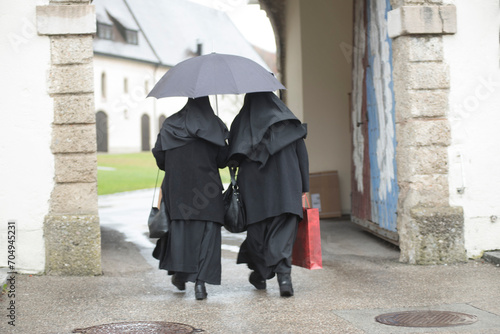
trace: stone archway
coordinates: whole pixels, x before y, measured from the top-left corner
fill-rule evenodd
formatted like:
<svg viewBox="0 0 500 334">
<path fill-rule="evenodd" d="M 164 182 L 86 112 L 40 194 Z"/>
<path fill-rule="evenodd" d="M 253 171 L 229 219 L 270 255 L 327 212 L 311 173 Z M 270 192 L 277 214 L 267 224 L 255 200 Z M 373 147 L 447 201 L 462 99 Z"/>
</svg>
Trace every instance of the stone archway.
<svg viewBox="0 0 500 334">
<path fill-rule="evenodd" d="M 80 1 L 70 0 L 63 4 L 53 1 L 48 5 L 36 6 L 37 34 L 50 40 L 50 66 L 48 78 L 48 94 L 54 101 L 54 120 L 52 126 L 52 135 L 51 152 L 54 157 L 54 185 L 50 195 L 49 208 L 44 220 L 43 229 L 43 236 L 45 252 L 45 273 L 56 275 L 102 275 L 101 262 L 100 231 L 97 198 L 96 117 L 94 107 L 94 95 L 93 50 L 92 43 L 96 28 L 94 6 Z"/>
<path fill-rule="evenodd" d="M 400 261 L 415 264 L 452 263 L 465 260 L 464 233 L 464 220 L 462 208 L 450 206 L 448 179 L 448 148 L 450 141 L 450 126 L 447 118 L 450 81 L 449 68 L 443 60 L 443 35 L 456 33 L 456 8 L 452 5 L 445 5 L 440 1 L 422 1 L 421 5 L 409 0 L 368 0 L 352 0 L 352 3 L 374 6 L 391 3 L 392 9 L 379 21 L 386 25 L 393 44 L 394 92 L 397 147 L 395 151 L 399 192 L 397 206 L 397 230 L 401 252 Z M 306 83 L 300 75 L 305 75 L 304 64 L 316 71 L 325 64 L 320 56 L 330 53 L 320 44 L 313 50 L 318 56 L 315 64 L 308 63 L 303 56 L 303 52 L 311 52 L 312 40 L 327 42 L 329 37 L 324 30 L 317 30 L 315 35 L 304 36 L 307 24 L 316 24 L 320 19 L 335 21 L 336 11 L 316 13 L 321 15 L 313 15 L 316 4 L 294 0 L 259 0 L 260 5 L 267 12 L 277 36 L 278 64 L 288 95 L 287 103 L 293 101 L 296 95 L 305 94 L 304 86 L 291 87 L 297 83 Z M 314 92 L 296 104 L 308 110 L 315 110 L 304 105 L 313 99 Z M 355 47 L 352 41 L 347 41 L 346 60 Z M 355 26 L 352 32 L 355 38 L 361 34 Z M 316 117 L 324 117 L 315 114 L 307 120 L 317 121 Z M 323 124 L 328 122 L 324 119 L 320 119 Z M 297 58 L 294 62 L 290 61 L 293 57 Z M 352 94 L 357 93 L 354 86 Z M 325 8 L 329 2 L 324 1 Z M 297 81 L 293 76 L 298 74 Z"/>
</svg>

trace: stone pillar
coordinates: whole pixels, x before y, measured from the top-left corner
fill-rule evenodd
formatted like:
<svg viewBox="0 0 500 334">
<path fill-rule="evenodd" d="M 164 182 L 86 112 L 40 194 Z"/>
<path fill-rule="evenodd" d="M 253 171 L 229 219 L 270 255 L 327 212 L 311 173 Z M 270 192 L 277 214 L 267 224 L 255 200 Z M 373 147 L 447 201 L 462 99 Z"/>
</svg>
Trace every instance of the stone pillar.
<svg viewBox="0 0 500 334">
<path fill-rule="evenodd" d="M 466 254 L 464 244 L 464 220 L 462 207 L 451 207 L 449 203 L 448 167 L 448 147 L 451 141 L 450 127 L 448 119 L 448 99 L 450 83 L 449 69 L 443 58 L 443 40 L 446 34 L 456 33 L 456 6 L 444 6 L 440 0 L 393 0 L 393 9 L 388 16 L 389 35 L 393 38 L 394 87 L 396 104 L 396 122 L 398 183 L 400 190 L 398 202 L 398 230 L 400 238 L 401 261 L 413 264 L 436 264 L 466 261 Z"/>
<path fill-rule="evenodd" d="M 49 93 L 54 102 L 54 116 L 51 148 L 55 161 L 55 185 L 51 195 L 49 214 L 45 217 L 44 228 L 46 255 L 46 273 L 56 275 L 101 275 L 100 244 L 100 231 L 97 200 L 97 176 L 96 133 L 94 107 L 93 66 L 93 35 L 96 31 L 95 8 L 89 1 L 70 0 L 64 1 L 52 0 L 48 6 L 37 6 L 37 25 L 38 35 L 49 35 L 51 44 L 51 68 L 48 74 Z"/>
</svg>

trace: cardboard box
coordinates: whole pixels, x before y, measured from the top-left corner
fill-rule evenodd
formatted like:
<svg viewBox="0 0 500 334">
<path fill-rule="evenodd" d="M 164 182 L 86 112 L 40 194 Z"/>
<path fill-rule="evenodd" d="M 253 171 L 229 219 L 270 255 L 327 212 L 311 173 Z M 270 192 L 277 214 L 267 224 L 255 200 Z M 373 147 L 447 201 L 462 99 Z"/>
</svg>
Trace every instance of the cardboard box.
<svg viewBox="0 0 500 334">
<path fill-rule="evenodd" d="M 328 172 L 312 173 L 310 175 L 310 191 L 307 196 L 311 207 L 318 208 L 320 218 L 326 218 L 341 217 L 341 210 L 340 193 L 338 171 L 326 171 Z"/>
</svg>

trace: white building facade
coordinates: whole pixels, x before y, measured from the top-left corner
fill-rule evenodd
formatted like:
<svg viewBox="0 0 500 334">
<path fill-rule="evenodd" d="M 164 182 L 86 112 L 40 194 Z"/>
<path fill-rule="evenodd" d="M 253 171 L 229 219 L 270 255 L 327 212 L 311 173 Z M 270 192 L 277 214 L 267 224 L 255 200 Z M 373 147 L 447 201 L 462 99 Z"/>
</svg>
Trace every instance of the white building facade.
<svg viewBox="0 0 500 334">
<path fill-rule="evenodd" d="M 127 1 L 127 5 L 123 0 L 96 0 L 95 3 L 97 15 L 97 34 L 94 44 L 94 59 L 95 107 L 97 119 L 98 152 L 118 153 L 148 151 L 154 143 L 163 120 L 181 109 L 187 99 L 182 97 L 156 99 L 146 97 L 157 81 L 174 65 L 193 56 L 215 52 L 239 55 L 252 59 L 268 69 L 268 67 L 253 48 L 237 29 L 225 13 L 217 10 L 184 0 L 177 0 L 159 3 L 154 1 Z M 241 107 L 244 95 L 210 96 L 213 109 L 228 127 Z"/>
<path fill-rule="evenodd" d="M 449 117 L 451 140 L 448 150 L 450 205 L 461 206 L 464 213 L 464 238 L 468 257 L 481 257 L 484 251 L 500 249 L 500 174 L 496 170 L 500 163 L 500 132 L 498 128 L 500 124 L 500 50 L 498 36 L 500 29 L 500 9 L 499 2 L 494 0 L 468 1 L 464 0 L 448 1 L 457 7 L 457 33 L 443 39 L 443 50 L 444 60 L 448 64 L 450 76 Z"/>
</svg>

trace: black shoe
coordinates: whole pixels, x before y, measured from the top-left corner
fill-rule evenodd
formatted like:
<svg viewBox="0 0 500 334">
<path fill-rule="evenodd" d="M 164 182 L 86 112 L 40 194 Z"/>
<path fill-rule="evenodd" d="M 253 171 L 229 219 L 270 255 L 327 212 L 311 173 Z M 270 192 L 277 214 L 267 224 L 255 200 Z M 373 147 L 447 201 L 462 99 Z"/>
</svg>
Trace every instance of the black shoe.
<svg viewBox="0 0 500 334">
<path fill-rule="evenodd" d="M 205 284 L 203 281 L 199 281 L 197 280 L 195 284 L 195 296 L 196 300 L 202 300 L 207 298 L 207 294 Z"/>
<path fill-rule="evenodd" d="M 253 271 L 250 275 L 249 277 L 249 281 L 255 288 L 259 290 L 263 290 L 266 289 L 266 280 L 260 276 L 257 272 Z"/>
<path fill-rule="evenodd" d="M 279 272 L 277 276 L 280 289 L 280 296 L 283 297 L 290 297 L 294 295 L 294 291 L 293 288 L 290 274 L 281 274 Z"/>
<path fill-rule="evenodd" d="M 172 277 L 171 281 L 173 285 L 177 287 L 178 289 L 182 291 L 185 290 L 186 286 L 185 281 L 181 280 L 177 278 L 176 274 L 175 273 Z"/>
</svg>

